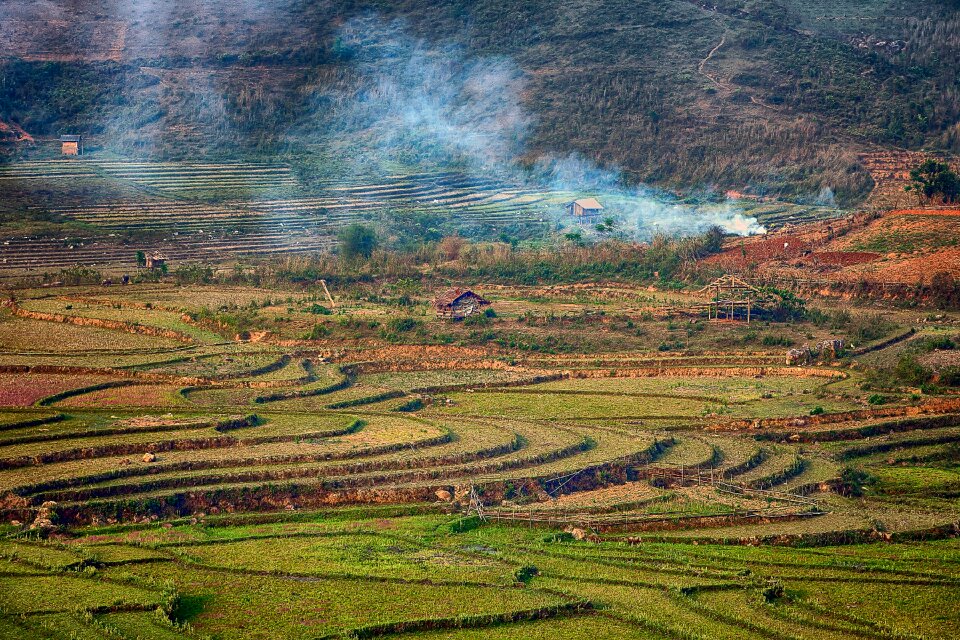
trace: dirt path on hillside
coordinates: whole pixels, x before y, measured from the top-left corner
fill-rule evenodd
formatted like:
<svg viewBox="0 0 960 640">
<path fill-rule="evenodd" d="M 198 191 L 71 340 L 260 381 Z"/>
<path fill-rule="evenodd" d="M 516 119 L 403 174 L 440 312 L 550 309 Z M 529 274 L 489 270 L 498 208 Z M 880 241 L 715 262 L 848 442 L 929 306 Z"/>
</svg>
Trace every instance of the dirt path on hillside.
<svg viewBox="0 0 960 640">
<path fill-rule="evenodd" d="M 727 94 L 733 94 L 738 88 L 723 80 L 718 76 L 712 75 L 706 71 L 706 67 L 710 61 L 714 58 L 717 53 L 726 43 L 726 34 L 721 39 L 721 40 L 707 55 L 698 65 L 698 71 L 701 75 L 709 80 L 718 90 Z M 751 103 L 758 106 L 775 111 L 779 111 L 778 108 L 766 103 L 761 99 L 751 93 L 749 97 Z"/>
<path fill-rule="evenodd" d="M 720 90 L 731 91 L 732 89 L 729 84 L 724 83 L 717 78 L 706 72 L 706 65 L 712 60 L 715 55 L 726 43 L 726 36 L 724 35 L 721 40 L 698 65 L 698 72 L 706 78 Z"/>
</svg>

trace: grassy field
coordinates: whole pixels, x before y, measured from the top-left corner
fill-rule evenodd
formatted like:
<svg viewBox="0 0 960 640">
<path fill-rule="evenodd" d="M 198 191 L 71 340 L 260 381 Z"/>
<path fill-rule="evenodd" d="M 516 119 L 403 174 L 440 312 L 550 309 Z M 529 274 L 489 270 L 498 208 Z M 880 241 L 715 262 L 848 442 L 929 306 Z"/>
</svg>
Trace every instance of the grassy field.
<svg viewBox="0 0 960 640">
<path fill-rule="evenodd" d="M 868 359 L 786 368 L 771 346 L 764 350 L 631 350 L 531 355 L 464 339 L 458 343 L 290 341 L 235 342 L 165 309 L 196 309 L 203 299 L 245 301 L 285 314 L 285 293 L 227 288 L 177 296 L 153 284 L 107 292 L 97 304 L 39 291 L 20 308 L 177 330 L 193 341 L 137 346 L 113 338 L 141 338 L 117 324 L 113 329 L 9 316 L 10 332 L 67 328 L 92 335 L 89 349 L 52 338 L 36 356 L 25 350 L 1 354 L 0 467 L 0 638 L 277 638 L 378 636 L 544 638 L 950 638 L 959 634 L 956 523 L 960 523 L 956 404 L 952 397 L 892 391 L 877 405 Z M 343 318 L 398 315 L 383 301 L 365 302 L 340 313 Z M 543 304 L 536 295 L 512 292 L 512 306 Z M 136 305 L 156 294 L 164 309 L 139 310 Z M 670 332 L 669 320 L 656 320 L 650 330 Z M 765 331 L 782 335 L 787 325 L 770 324 Z M 727 332 L 742 336 L 747 327 L 728 324 Z M 612 335 L 618 328 L 602 325 L 593 331 Z M 802 323 L 791 332 L 822 331 Z"/>
</svg>

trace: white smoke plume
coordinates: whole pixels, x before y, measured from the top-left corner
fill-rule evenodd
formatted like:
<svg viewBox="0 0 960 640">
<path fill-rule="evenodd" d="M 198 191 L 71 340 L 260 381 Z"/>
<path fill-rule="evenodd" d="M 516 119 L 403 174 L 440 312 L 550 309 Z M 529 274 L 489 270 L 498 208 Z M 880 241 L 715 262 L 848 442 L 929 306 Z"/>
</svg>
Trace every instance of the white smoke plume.
<svg viewBox="0 0 960 640">
<path fill-rule="evenodd" d="M 617 170 L 601 168 L 586 158 L 575 154 L 562 158 L 543 158 L 537 165 L 531 177 L 538 183 L 556 192 L 571 194 L 571 198 L 585 195 L 596 197 L 604 207 L 603 218 L 613 218 L 621 234 L 640 239 L 647 239 L 656 234 L 688 236 L 704 232 L 715 225 L 728 233 L 744 236 L 762 234 L 767 231 L 754 217 L 745 215 L 729 202 L 694 205 L 678 202 L 675 196 L 642 185 L 634 186 L 626 184 L 621 173 Z M 557 222 L 564 223 L 562 216 Z"/>
<path fill-rule="evenodd" d="M 318 102 L 327 112 L 327 146 L 348 159 L 351 171 L 369 172 L 373 166 L 385 171 L 399 163 L 424 170 L 449 169 L 462 171 L 481 179 L 494 176 L 528 188 L 553 192 L 573 198 L 596 196 L 605 206 L 605 215 L 615 218 L 620 235 L 641 239 L 660 233 L 691 236 L 717 225 L 730 234 L 748 235 L 766 232 L 754 217 L 743 214 L 730 204 L 691 206 L 646 187 L 625 185 L 620 170 L 600 167 L 581 156 L 541 156 L 532 169 L 522 168 L 517 162 L 528 150 L 527 140 L 536 123 L 524 104 L 524 74 L 511 60 L 500 57 L 471 57 L 457 45 L 424 41 L 411 36 L 403 22 L 388 23 L 373 15 L 349 21 L 340 31 L 340 42 L 349 49 L 357 84 L 350 90 L 328 90 L 318 93 Z M 554 213 L 558 224 L 564 225 L 563 206 L 558 201 Z"/>
<path fill-rule="evenodd" d="M 369 171 L 371 167 L 400 163 L 418 166 L 458 167 L 477 172 L 499 172 L 521 152 L 531 121 L 520 100 L 523 83 L 522 72 L 506 58 L 469 58 L 456 44 L 431 45 L 410 36 L 401 22 L 385 23 L 374 17 L 352 19 L 340 30 L 339 41 L 349 52 L 357 84 L 348 92 L 341 90 L 323 90 L 318 96 L 319 103 L 331 112 L 327 139 L 334 148 L 343 148 L 359 169 Z"/>
</svg>

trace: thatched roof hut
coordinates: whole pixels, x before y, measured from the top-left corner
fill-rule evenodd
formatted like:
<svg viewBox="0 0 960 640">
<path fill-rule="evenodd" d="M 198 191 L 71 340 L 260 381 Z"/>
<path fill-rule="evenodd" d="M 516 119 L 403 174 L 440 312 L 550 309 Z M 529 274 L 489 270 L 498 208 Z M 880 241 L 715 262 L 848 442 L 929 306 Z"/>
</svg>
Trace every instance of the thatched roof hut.
<svg viewBox="0 0 960 640">
<path fill-rule="evenodd" d="M 468 289 L 457 287 L 447 290 L 437 295 L 434 301 L 434 306 L 438 317 L 444 318 L 463 319 L 478 312 L 483 307 L 492 304 L 488 300 Z"/>
</svg>

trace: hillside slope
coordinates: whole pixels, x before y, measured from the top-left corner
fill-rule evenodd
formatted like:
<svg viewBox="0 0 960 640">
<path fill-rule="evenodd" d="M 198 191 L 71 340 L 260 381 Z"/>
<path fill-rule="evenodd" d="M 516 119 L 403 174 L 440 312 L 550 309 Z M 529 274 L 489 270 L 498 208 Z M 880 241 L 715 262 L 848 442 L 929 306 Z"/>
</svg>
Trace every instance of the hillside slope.
<svg viewBox="0 0 960 640">
<path fill-rule="evenodd" d="M 442 164 L 451 159 L 450 144 L 435 145 L 432 136 L 453 131 L 455 157 L 474 130 L 499 142 L 483 154 L 506 154 L 533 162 L 546 153 L 559 157 L 575 152 L 606 167 L 621 167 L 630 179 L 671 187 L 715 186 L 813 200 L 835 194 L 843 204 L 863 199 L 873 185 L 857 154 L 890 147 L 960 150 L 960 6 L 953 0 L 919 3 L 902 0 L 718 0 L 600 0 L 506 3 L 485 0 L 308 2 L 303 0 L 117 3 L 107 0 L 79 3 L 8 0 L 0 9 L 0 120 L 42 140 L 66 131 L 88 134 L 93 146 L 129 155 L 159 157 L 248 157 L 282 153 L 297 160 L 304 172 L 352 172 L 371 163 L 343 161 L 376 153 L 377 164 Z M 439 110 L 441 122 L 422 122 L 423 114 Z M 26 148 L 9 135 L 4 149 Z M 437 103 L 437 87 L 455 87 Z M 396 117 L 406 126 L 397 134 Z"/>
</svg>

